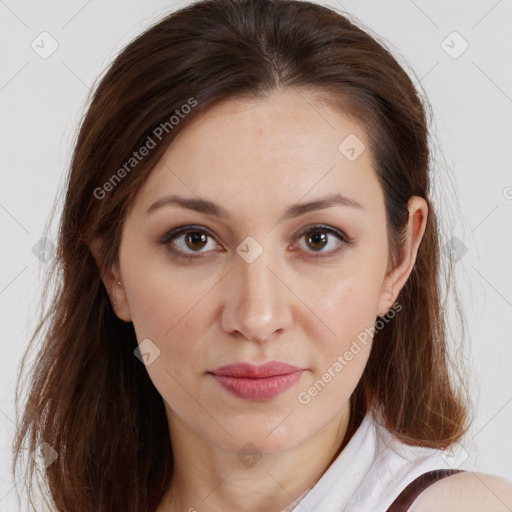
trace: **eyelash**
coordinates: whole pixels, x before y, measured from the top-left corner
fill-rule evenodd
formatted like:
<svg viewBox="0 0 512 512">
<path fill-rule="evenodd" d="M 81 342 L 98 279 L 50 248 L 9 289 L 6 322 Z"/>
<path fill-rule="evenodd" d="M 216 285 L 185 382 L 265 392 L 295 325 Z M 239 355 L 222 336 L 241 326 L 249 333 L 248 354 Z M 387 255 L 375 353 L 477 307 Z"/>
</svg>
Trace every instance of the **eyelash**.
<svg viewBox="0 0 512 512">
<path fill-rule="evenodd" d="M 181 235 L 193 232 L 198 232 L 203 233 L 214 239 L 213 235 L 207 230 L 199 226 L 187 225 L 172 230 L 166 233 L 158 242 L 161 245 L 166 246 L 168 250 L 172 252 L 175 256 L 186 259 L 196 259 L 204 257 L 208 252 L 204 252 L 188 253 L 174 247 L 169 243 L 174 239 Z M 353 244 L 353 240 L 339 230 L 323 225 L 314 225 L 301 232 L 297 237 L 300 238 L 308 234 L 320 231 L 329 233 L 335 236 L 345 245 L 349 245 Z M 339 252 L 340 249 L 336 249 L 328 252 L 311 253 L 313 258 L 323 258 L 335 255 Z"/>
</svg>

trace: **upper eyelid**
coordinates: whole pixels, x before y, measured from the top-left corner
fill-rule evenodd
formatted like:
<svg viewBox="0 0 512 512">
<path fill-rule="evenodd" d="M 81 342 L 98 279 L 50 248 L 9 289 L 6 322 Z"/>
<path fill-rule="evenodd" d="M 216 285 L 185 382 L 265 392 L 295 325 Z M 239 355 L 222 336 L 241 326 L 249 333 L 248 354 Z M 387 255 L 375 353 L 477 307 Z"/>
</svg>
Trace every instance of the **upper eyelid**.
<svg viewBox="0 0 512 512">
<path fill-rule="evenodd" d="M 208 234 L 214 238 L 216 238 L 216 234 L 215 236 L 210 229 L 205 226 L 190 224 L 192 225 L 186 225 L 178 226 L 169 230 L 164 234 L 162 238 L 172 235 L 173 236 L 177 236 L 194 230 L 198 231 L 202 231 Z M 325 225 L 321 223 L 314 223 L 300 230 L 295 236 L 299 236 L 308 232 L 315 229 L 319 229 L 330 230 L 334 232 L 339 232 L 339 234 L 349 238 L 342 230 L 333 226 Z"/>
<path fill-rule="evenodd" d="M 214 234 L 209 229 L 204 226 L 194 225 L 183 225 L 172 229 L 167 232 L 161 237 L 160 242 L 164 244 L 168 244 L 174 239 L 187 233 L 192 232 L 195 230 L 205 233 L 213 239 L 214 239 L 217 244 L 221 245 Z M 345 232 L 332 226 L 316 223 L 301 229 L 295 236 L 294 238 L 301 237 L 310 232 L 315 230 L 324 230 L 329 232 L 334 236 L 339 237 L 340 241 L 346 244 L 351 244 L 353 241 Z M 196 251 L 196 254 L 201 254 L 201 251 Z M 189 253 L 194 255 L 194 252 Z"/>
</svg>

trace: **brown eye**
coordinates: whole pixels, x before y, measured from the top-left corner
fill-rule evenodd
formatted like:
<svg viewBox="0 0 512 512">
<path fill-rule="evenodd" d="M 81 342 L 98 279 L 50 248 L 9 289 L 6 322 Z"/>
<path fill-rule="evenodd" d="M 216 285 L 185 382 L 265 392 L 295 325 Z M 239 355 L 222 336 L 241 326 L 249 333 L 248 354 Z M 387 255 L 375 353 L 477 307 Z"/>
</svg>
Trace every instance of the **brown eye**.
<svg viewBox="0 0 512 512">
<path fill-rule="evenodd" d="M 190 248 L 195 250 L 198 249 L 202 249 L 206 244 L 208 235 L 197 231 L 192 232 L 185 233 L 185 244 Z"/>
<path fill-rule="evenodd" d="M 206 256 L 206 253 L 211 252 L 210 249 L 216 249 L 220 247 L 206 230 L 195 228 L 192 226 L 185 226 L 180 228 L 173 230 L 166 234 L 160 239 L 159 243 L 165 246 L 174 254 L 181 257 L 188 258 L 201 257 Z"/>
<path fill-rule="evenodd" d="M 307 239 L 308 246 L 316 250 L 320 250 L 324 248 L 328 243 L 328 238 L 325 233 L 322 233 L 318 231 L 315 231 L 308 234 Z"/>
<path fill-rule="evenodd" d="M 170 252 L 179 257 L 186 258 L 196 258 L 208 256 L 215 249 L 222 249 L 211 234 L 206 230 L 189 226 L 184 226 L 166 233 L 159 241 L 160 244 L 166 246 Z M 301 247 L 301 250 L 314 257 L 325 257 L 337 254 L 343 245 L 349 245 L 354 242 L 339 230 L 321 225 L 319 226 L 314 226 L 303 232 L 299 236 L 300 241 L 305 240 L 305 246 Z"/>
<path fill-rule="evenodd" d="M 319 257 L 327 256 L 336 254 L 344 244 L 349 246 L 352 242 L 348 237 L 336 229 L 319 225 L 321 226 L 314 226 L 303 232 L 299 237 L 301 241 L 305 239 L 305 246 L 304 251 Z"/>
</svg>

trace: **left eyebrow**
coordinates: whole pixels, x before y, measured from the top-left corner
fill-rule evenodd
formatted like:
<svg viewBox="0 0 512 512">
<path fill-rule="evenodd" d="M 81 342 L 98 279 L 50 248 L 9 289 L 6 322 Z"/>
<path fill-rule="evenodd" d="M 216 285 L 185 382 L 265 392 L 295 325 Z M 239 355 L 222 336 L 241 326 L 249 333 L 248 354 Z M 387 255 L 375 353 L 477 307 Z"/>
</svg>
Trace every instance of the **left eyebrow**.
<svg viewBox="0 0 512 512">
<path fill-rule="evenodd" d="M 174 205 L 219 218 L 230 218 L 230 212 L 223 207 L 209 200 L 201 198 L 189 198 L 176 195 L 168 195 L 161 198 L 155 202 L 146 210 L 146 215 L 164 206 L 170 205 Z M 283 219 L 291 219 L 316 210 L 325 209 L 337 205 L 350 207 L 364 211 L 362 205 L 355 200 L 341 194 L 333 194 L 307 203 L 303 203 L 290 206 L 284 214 Z"/>
</svg>

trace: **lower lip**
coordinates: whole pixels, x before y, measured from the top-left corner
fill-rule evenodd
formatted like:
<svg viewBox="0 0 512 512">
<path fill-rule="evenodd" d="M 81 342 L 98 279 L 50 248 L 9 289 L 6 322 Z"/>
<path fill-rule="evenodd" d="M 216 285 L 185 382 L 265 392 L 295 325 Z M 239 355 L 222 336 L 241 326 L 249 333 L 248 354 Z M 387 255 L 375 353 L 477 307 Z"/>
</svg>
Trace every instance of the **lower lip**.
<svg viewBox="0 0 512 512">
<path fill-rule="evenodd" d="M 240 398 L 251 400 L 264 400 L 274 398 L 288 389 L 301 378 L 303 370 L 292 373 L 262 378 L 247 378 L 217 375 L 211 374 L 216 381 L 228 391 Z"/>
</svg>

